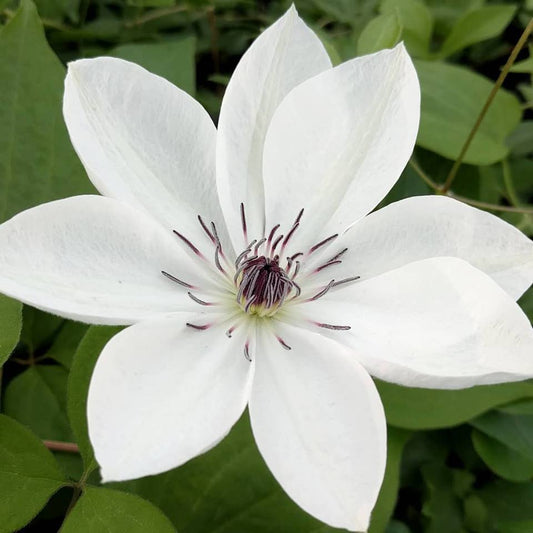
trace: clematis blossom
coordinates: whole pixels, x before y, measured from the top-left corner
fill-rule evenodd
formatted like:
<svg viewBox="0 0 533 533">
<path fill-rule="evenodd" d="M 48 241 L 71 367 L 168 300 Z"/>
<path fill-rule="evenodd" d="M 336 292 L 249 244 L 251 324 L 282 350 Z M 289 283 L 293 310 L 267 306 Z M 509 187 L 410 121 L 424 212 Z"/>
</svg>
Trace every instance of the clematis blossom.
<svg viewBox="0 0 533 533">
<path fill-rule="evenodd" d="M 533 331 L 516 301 L 533 281 L 533 245 L 525 235 L 498 218 L 443 196 L 425 196 L 403 200 L 372 212 L 399 177 L 413 150 L 419 122 L 420 92 L 415 69 L 403 45 L 333 66 L 319 39 L 291 9 L 255 40 L 236 68 L 223 99 L 218 131 L 204 109 L 191 96 L 133 63 L 107 57 L 70 62 L 65 84 L 64 115 L 72 142 L 99 195 L 80 196 L 45 204 L 21 213 L 0 227 L 0 291 L 39 308 L 80 322 L 130 325 L 111 340 L 100 355 L 91 382 L 88 401 L 89 434 L 105 481 L 129 479 L 159 473 L 178 466 L 216 445 L 227 434 L 248 405 L 253 433 L 262 456 L 284 490 L 304 510 L 328 524 L 354 531 L 365 531 L 383 479 L 386 457 L 385 413 L 370 375 L 399 384 L 450 389 L 525 379 L 533 375 Z"/>
</svg>

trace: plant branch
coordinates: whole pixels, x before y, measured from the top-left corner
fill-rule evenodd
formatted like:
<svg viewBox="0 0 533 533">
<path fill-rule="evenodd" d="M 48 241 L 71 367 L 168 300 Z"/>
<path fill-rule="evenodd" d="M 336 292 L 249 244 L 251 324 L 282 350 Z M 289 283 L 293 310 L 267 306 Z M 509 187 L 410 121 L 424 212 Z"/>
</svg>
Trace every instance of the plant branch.
<svg viewBox="0 0 533 533">
<path fill-rule="evenodd" d="M 71 453 L 80 453 L 78 445 L 74 443 L 58 441 L 50 440 L 43 440 L 43 443 L 49 450 L 54 451 L 64 452 Z"/>
<path fill-rule="evenodd" d="M 457 174 L 466 153 L 498 91 L 502 85 L 517 57 L 520 51 L 527 41 L 529 36 L 533 30 L 533 17 L 529 22 L 510 54 L 508 59 L 496 81 L 467 138 L 442 187 L 441 191 L 445 193 L 449 190 Z"/>
<path fill-rule="evenodd" d="M 128 21 L 123 24 L 127 28 L 131 28 L 142 25 L 146 23 L 168 15 L 170 15 L 185 11 L 188 9 L 188 5 L 179 5 L 171 7 L 160 9 L 151 10 L 147 13 L 133 20 Z"/>
<path fill-rule="evenodd" d="M 413 160 L 409 160 L 410 165 L 424 182 L 438 194 L 441 194 L 462 202 L 475 207 L 496 211 L 533 215 L 533 209 L 529 209 L 520 207 L 504 206 L 485 202 L 458 195 L 451 191 L 444 191 L 442 186 L 438 184 L 428 176 L 418 164 Z"/>
</svg>

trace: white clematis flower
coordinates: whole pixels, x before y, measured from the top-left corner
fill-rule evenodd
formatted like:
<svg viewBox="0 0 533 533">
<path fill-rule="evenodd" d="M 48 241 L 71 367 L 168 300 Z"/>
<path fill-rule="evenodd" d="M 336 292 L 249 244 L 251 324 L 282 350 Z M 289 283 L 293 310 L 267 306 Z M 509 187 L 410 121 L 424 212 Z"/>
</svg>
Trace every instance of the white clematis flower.
<svg viewBox="0 0 533 533">
<path fill-rule="evenodd" d="M 133 325 L 111 339 L 100 356 L 89 388 L 88 413 L 90 437 L 105 480 L 124 480 L 169 470 L 210 449 L 228 433 L 247 405 L 259 451 L 283 488 L 302 508 L 329 525 L 365 531 L 382 482 L 386 457 L 386 429 L 382 405 L 369 374 L 404 385 L 449 388 L 524 379 L 533 375 L 533 333 L 530 323 L 515 301 L 533 281 L 533 245 L 523 234 L 498 218 L 445 197 L 429 196 L 400 201 L 369 215 L 397 180 L 413 149 L 419 121 L 420 94 L 416 73 L 403 45 L 333 67 L 321 43 L 292 8 L 255 41 L 239 63 L 224 96 L 218 130 L 198 103 L 168 82 L 131 63 L 108 57 L 70 63 L 65 86 L 64 113 L 71 139 L 94 185 L 104 196 L 82 196 L 49 203 L 21 213 L 0 227 L 0 291 L 60 316 L 91 323 Z"/>
</svg>

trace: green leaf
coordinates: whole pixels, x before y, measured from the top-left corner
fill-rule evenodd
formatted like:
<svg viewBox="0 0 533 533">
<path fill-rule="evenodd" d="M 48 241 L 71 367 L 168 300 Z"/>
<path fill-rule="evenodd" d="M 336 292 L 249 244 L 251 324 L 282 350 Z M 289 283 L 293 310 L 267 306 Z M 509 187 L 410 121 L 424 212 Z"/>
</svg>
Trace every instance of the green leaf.
<svg viewBox="0 0 533 533">
<path fill-rule="evenodd" d="M 14 349 L 17 344 L 20 337 L 22 326 L 22 304 L 17 301 L 0 294 L 0 367 L 2 366 Z"/>
<path fill-rule="evenodd" d="M 523 398 L 533 396 L 533 382 L 523 382 L 475 387 L 459 390 L 445 390 L 414 388 L 409 388 L 376 380 L 376 384 L 385 408 L 388 423 L 394 426 L 409 429 L 434 429 L 447 427 L 463 423 L 480 414 L 496 406 Z"/>
<path fill-rule="evenodd" d="M 80 343 L 72 361 L 71 369 L 68 380 L 67 395 L 67 409 L 68 417 L 83 459 L 87 469 L 95 462 L 92 447 L 89 440 L 86 411 L 88 391 L 93 369 L 100 354 L 105 345 L 121 328 L 115 327 L 91 326 Z"/>
<path fill-rule="evenodd" d="M 448 533 L 451 531 L 459 533 L 465 532 L 462 527 L 463 519 L 460 499 L 456 487 L 458 481 L 460 484 L 465 483 L 464 476 L 468 476 L 467 472 L 452 469 L 437 463 L 433 463 L 422 466 L 422 474 L 425 482 L 429 490 L 429 496 L 423 507 L 422 511 L 429 519 L 429 525 L 426 530 L 429 533 Z M 473 481 L 471 478 L 466 481 Z"/>
<path fill-rule="evenodd" d="M 402 32 L 402 28 L 396 13 L 380 15 L 370 20 L 361 33 L 357 43 L 357 53 L 359 56 L 372 53 L 387 48 L 392 48 L 398 41 Z"/>
<path fill-rule="evenodd" d="M 483 500 L 487 507 L 492 518 L 499 522 L 512 522 L 529 520 L 533 520 L 533 507 L 531 503 L 533 500 L 533 482 L 521 483 L 514 483 L 502 480 L 498 480 L 478 491 L 478 496 Z"/>
<path fill-rule="evenodd" d="M 70 369 L 73 357 L 82 339 L 87 332 L 88 326 L 85 324 L 69 321 L 65 321 L 59 332 L 55 338 L 50 348 L 46 353 L 46 357 L 53 359 L 62 365 L 66 370 Z"/>
<path fill-rule="evenodd" d="M 428 55 L 429 47 L 433 26 L 433 18 L 431 13 L 424 3 L 418 0 L 383 0 L 380 7 L 380 12 L 384 14 L 394 14 L 398 17 L 400 25 L 403 28 L 402 37 L 409 52 L 416 57 L 423 58 Z"/>
<path fill-rule="evenodd" d="M 266 466 L 257 449 L 249 425 L 248 415 L 244 415 L 226 438 L 208 453 L 196 458 L 177 469 L 158 475 L 137 480 L 114 484 L 118 488 L 136 493 L 160 507 L 181 533 L 271 533 L 331 533 L 345 531 L 326 526 L 303 511 L 284 493 Z"/>
<path fill-rule="evenodd" d="M 450 55 L 457 51 L 484 40 L 499 36 L 508 25 L 516 12 L 516 6 L 512 5 L 490 5 L 466 12 L 455 24 L 443 44 L 438 54 L 439 57 L 445 57 Z"/>
<path fill-rule="evenodd" d="M 450 159 L 456 159 L 476 120 L 482 107 L 492 88 L 492 83 L 485 78 L 463 67 L 436 62 L 416 61 L 416 67 L 420 80 L 422 97 L 420 126 L 417 144 Z M 478 165 L 487 165 L 502 160 L 509 152 L 504 142 L 508 134 L 515 129 L 521 118 L 520 104 L 514 95 L 500 89 L 484 118 L 462 162 Z"/>
<path fill-rule="evenodd" d="M 514 129 L 506 139 L 506 143 L 514 156 L 524 156 L 533 153 L 533 120 L 524 120 Z"/>
<path fill-rule="evenodd" d="M 529 459 L 533 466 L 533 415 L 514 415 L 503 413 L 496 411 L 491 411 L 469 422 L 470 424 L 477 429 L 499 441 L 518 453 Z"/>
<path fill-rule="evenodd" d="M 67 16 L 72 22 L 77 23 L 79 19 L 79 14 L 80 0 L 34 0 L 41 17 L 51 19 L 61 20 Z"/>
<path fill-rule="evenodd" d="M 387 433 L 387 462 L 384 480 L 380 492 L 378 499 L 371 516 L 371 521 L 369 529 L 369 533 L 383 533 L 392 515 L 396 503 L 399 486 L 400 468 L 400 463 L 404 447 L 407 441 L 411 437 L 411 432 L 389 427 Z"/>
<path fill-rule="evenodd" d="M 63 325 L 64 319 L 55 315 L 50 314 L 32 307 L 25 305 L 23 309 L 23 324 L 21 336 L 21 342 L 26 348 L 31 355 L 33 355 L 46 349 L 51 345 L 55 336 Z"/>
<path fill-rule="evenodd" d="M 32 366 L 11 380 L 5 388 L 4 399 L 4 412 L 8 415 L 31 428 L 40 438 L 45 439 L 68 441 L 73 440 L 66 412 L 66 396 L 67 372 L 61 366 L 49 366 L 39 365 Z"/>
<path fill-rule="evenodd" d="M 60 531 L 64 533 L 142 533 L 150 532 L 167 533 L 175 533 L 175 529 L 167 518 L 153 505 L 137 496 L 110 489 L 88 487 L 65 521 Z"/>
<path fill-rule="evenodd" d="M 528 481 L 533 475 L 533 460 L 529 459 L 498 440 L 480 431 L 472 430 L 472 442 L 476 451 L 488 467 L 499 476 L 510 481 Z"/>
<path fill-rule="evenodd" d="M 195 77 L 195 53 L 196 41 L 194 37 L 186 37 L 178 40 L 159 42 L 160 43 L 127 44 L 121 45 L 111 50 L 108 55 L 137 63 L 153 73 L 165 78 L 194 97 L 196 84 Z"/>
<path fill-rule="evenodd" d="M 65 70 L 46 42 L 43 29 L 34 5 L 30 0 L 23 0 L 15 16 L 0 32 L 0 86 L 2 90 L 2 105 L 0 109 L 0 223 L 21 210 L 50 200 L 94 191 L 70 143 L 61 112 Z"/>
<path fill-rule="evenodd" d="M 20 424 L 4 415 L 0 415 L 0 533 L 10 533 L 19 529 L 32 519 L 58 489 L 64 485 L 64 478 L 52 455 L 34 435 Z"/>
</svg>

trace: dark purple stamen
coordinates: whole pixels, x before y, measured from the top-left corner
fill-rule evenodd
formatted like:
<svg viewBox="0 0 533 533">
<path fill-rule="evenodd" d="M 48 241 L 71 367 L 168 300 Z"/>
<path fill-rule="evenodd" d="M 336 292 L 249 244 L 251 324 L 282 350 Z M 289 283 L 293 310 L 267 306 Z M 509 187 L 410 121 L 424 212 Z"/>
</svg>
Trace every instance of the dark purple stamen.
<svg viewBox="0 0 533 533">
<path fill-rule="evenodd" d="M 327 329 L 334 330 L 350 330 L 351 326 L 334 325 L 325 323 L 314 322 L 316 326 Z"/>
<path fill-rule="evenodd" d="M 197 247 L 192 244 L 192 242 L 176 230 L 173 230 L 173 233 L 181 239 L 194 253 L 200 257 L 204 258 L 203 254 L 199 251 Z"/>
<path fill-rule="evenodd" d="M 207 330 L 210 326 L 211 328 L 211 324 L 199 325 L 194 324 L 187 322 L 186 324 L 187 326 L 197 330 Z"/>
<path fill-rule="evenodd" d="M 308 256 L 326 244 L 332 241 L 338 237 L 338 234 L 334 234 L 311 247 L 308 252 Z"/>
<path fill-rule="evenodd" d="M 181 280 L 165 271 L 161 271 L 162 274 L 169 279 L 174 282 L 179 284 L 180 285 L 190 289 L 196 288 L 192 285 Z"/>
<path fill-rule="evenodd" d="M 281 346 L 287 350 L 291 350 L 292 348 L 280 337 L 278 336 L 276 337 L 278 341 L 281 345 Z"/>
</svg>

